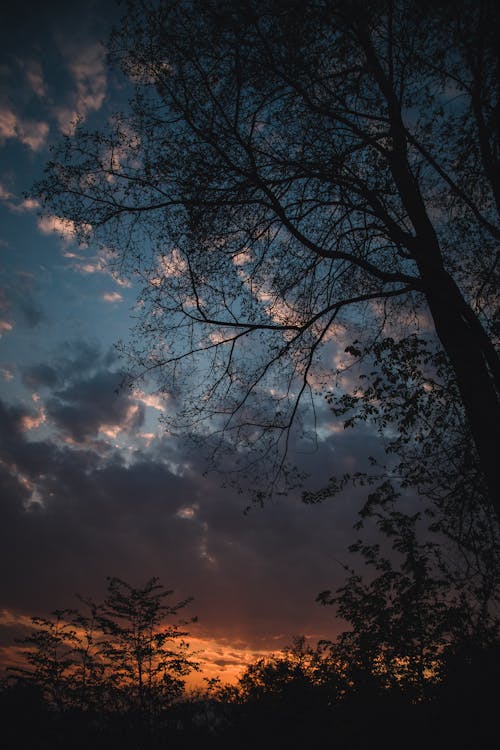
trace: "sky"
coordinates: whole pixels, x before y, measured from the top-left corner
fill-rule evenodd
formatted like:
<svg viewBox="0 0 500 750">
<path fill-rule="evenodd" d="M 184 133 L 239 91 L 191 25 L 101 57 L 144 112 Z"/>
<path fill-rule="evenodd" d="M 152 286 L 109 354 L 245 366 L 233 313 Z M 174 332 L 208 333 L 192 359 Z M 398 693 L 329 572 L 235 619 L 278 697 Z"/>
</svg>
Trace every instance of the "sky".
<svg viewBox="0 0 500 750">
<path fill-rule="evenodd" d="M 351 562 L 346 548 L 353 539 L 352 527 L 362 498 L 352 494 L 318 505 L 304 506 L 298 493 L 276 499 L 245 514 L 249 498 L 222 486 L 219 474 L 203 475 L 203 458 L 189 451 L 186 440 L 166 435 L 158 418 L 167 405 L 156 392 L 119 390 L 124 364 L 117 355 L 116 342 L 127 341 L 134 318 L 137 292 L 133 282 L 111 272 L 98 248 L 76 246 L 71 227 L 55 215 L 41 217 L 35 200 L 23 196 L 43 173 L 51 145 L 71 132 L 77 115 L 90 127 L 102 125 L 125 102 L 124 83 L 106 67 L 105 41 L 117 12 L 110 3 L 78 4 L 50 1 L 8 4 L 0 32 L 0 469 L 0 655 L 7 666 L 15 658 L 14 637 L 26 634 L 30 617 L 75 604 L 75 593 L 103 598 L 107 576 L 117 576 L 138 587 L 155 575 L 180 598 L 194 597 L 189 613 L 200 619 L 190 632 L 205 674 L 231 681 L 254 656 L 289 645 L 295 635 L 332 639 L 341 627 L 332 610 L 314 602 L 318 592 L 340 586 L 345 573 L 339 562 Z M 344 431 L 331 427 L 325 411 L 323 432 L 317 450 L 304 454 L 301 461 L 318 489 L 334 471 L 344 472 L 376 450 L 375 438 L 366 431 Z"/>
</svg>

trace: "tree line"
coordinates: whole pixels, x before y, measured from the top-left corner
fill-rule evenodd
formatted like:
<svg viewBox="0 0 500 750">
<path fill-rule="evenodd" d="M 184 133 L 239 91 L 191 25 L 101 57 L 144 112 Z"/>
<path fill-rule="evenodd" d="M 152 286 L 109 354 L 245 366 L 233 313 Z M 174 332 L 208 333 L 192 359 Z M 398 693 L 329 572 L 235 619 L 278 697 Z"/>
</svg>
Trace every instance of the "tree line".
<svg viewBox="0 0 500 750">
<path fill-rule="evenodd" d="M 404 513 L 398 503 L 372 496 L 358 524 L 359 538 L 350 548 L 358 563 L 345 566 L 345 582 L 336 592 L 322 591 L 316 598 L 321 605 L 333 605 L 336 616 L 349 626 L 334 639 L 311 644 L 301 635 L 288 650 L 258 659 L 247 667 L 234 685 L 223 684 L 219 678 L 206 680 L 206 688 L 186 692 L 184 678 L 199 666 L 188 642 L 190 620 L 178 618 L 190 600 L 169 604 L 171 593 L 154 577 L 138 589 L 117 578 L 108 579 L 107 596 L 101 604 L 80 596 L 80 608 L 57 610 L 49 618 L 33 617 L 33 631 L 21 641 L 26 665 L 12 669 L 0 695 L 5 727 L 19 747 L 29 747 L 35 735 L 40 747 L 130 747 L 138 748 L 191 747 L 199 741 L 210 747 L 253 747 L 263 736 L 280 747 L 324 746 L 325 740 L 347 748 L 376 737 L 387 747 L 397 746 L 403 736 L 408 747 L 440 747 L 453 741 L 455 747 L 483 746 L 496 735 L 495 701 L 500 652 L 498 605 L 500 584 L 498 551 L 485 550 L 489 565 L 472 568 L 458 547 L 444 543 L 442 534 L 428 534 L 422 513 Z M 379 532 L 375 542 L 367 540 L 369 524 Z M 20 725 L 20 713 L 29 720 Z"/>
</svg>

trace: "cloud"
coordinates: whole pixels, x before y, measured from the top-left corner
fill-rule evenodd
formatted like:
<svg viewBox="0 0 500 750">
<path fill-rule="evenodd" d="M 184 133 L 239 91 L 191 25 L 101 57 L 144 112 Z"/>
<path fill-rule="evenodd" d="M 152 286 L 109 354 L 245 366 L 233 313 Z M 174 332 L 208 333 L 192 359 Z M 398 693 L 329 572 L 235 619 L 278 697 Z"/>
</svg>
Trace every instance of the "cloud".
<svg viewBox="0 0 500 750">
<path fill-rule="evenodd" d="M 30 328 L 34 328 L 44 321 L 46 317 L 43 310 L 34 299 L 32 299 L 29 295 L 22 299 L 19 294 L 16 304 L 22 316 L 22 318 L 26 326 Z"/>
<path fill-rule="evenodd" d="M 122 295 L 119 293 L 115 291 L 116 292 L 108 292 L 103 294 L 102 297 L 103 300 L 108 303 L 113 303 L 118 302 L 122 300 Z"/>
<path fill-rule="evenodd" d="M 114 440 L 119 436 L 137 435 L 144 422 L 147 397 L 141 392 L 139 398 L 134 391 L 120 387 L 123 380 L 123 373 L 116 370 L 116 354 L 114 350 L 102 351 L 99 346 L 83 341 L 75 343 L 66 343 L 51 363 L 41 363 L 23 367 L 21 371 L 23 384 L 27 387 L 42 393 L 48 422 L 57 429 L 58 433 L 69 445 L 88 445 L 103 438 Z M 153 402 L 157 406 L 157 401 L 152 396 Z"/>
<path fill-rule="evenodd" d="M 31 415 L 27 414 L 21 418 L 21 427 L 23 431 L 27 432 L 38 429 L 46 420 L 46 415 L 45 411 L 43 407 L 41 407 L 36 414 Z"/>
<path fill-rule="evenodd" d="M 100 109 L 106 96 L 107 84 L 105 57 L 106 52 L 103 46 L 98 43 L 88 43 L 79 47 L 66 43 L 63 53 L 69 61 L 68 66 L 75 84 L 75 89 L 69 99 L 68 104 L 56 108 L 55 113 L 60 129 L 65 135 L 72 135 L 78 122 L 86 119 L 89 113 Z"/>
<path fill-rule="evenodd" d="M 21 214 L 36 210 L 41 206 L 36 199 L 27 198 L 20 201 L 19 198 L 0 182 L 0 201 L 4 202 L 10 211 L 17 214 Z"/>
<path fill-rule="evenodd" d="M 21 367 L 22 380 L 25 386 L 31 389 L 39 390 L 40 388 L 52 390 L 63 389 L 70 385 L 90 378 L 99 370 L 107 371 L 116 364 L 116 354 L 113 349 L 105 351 L 98 344 L 84 340 L 79 341 L 64 341 L 54 354 L 51 361 L 28 365 Z M 115 372 L 113 384 L 118 383 L 121 376 Z"/>
<path fill-rule="evenodd" d="M 38 151 L 45 146 L 49 131 L 49 127 L 48 123 L 41 121 L 18 121 L 18 137 L 20 141 L 34 151 Z"/>
<path fill-rule="evenodd" d="M 5 202 L 9 201 L 13 198 L 15 198 L 15 195 L 8 190 L 1 182 L 0 184 L 0 200 L 4 201 Z"/>
<path fill-rule="evenodd" d="M 167 396 L 157 393 L 147 393 L 138 389 L 134 393 L 134 398 L 142 403 L 146 406 L 150 407 L 160 412 L 164 411 L 167 405 Z"/>
<path fill-rule="evenodd" d="M 35 365 L 27 366 L 22 369 L 22 380 L 26 386 L 38 388 L 40 386 L 46 386 L 53 387 L 58 384 L 60 376 L 56 368 L 44 363 Z"/>
<path fill-rule="evenodd" d="M 115 258 L 112 252 L 107 247 L 101 247 L 96 255 L 87 259 L 82 256 L 75 253 L 65 252 L 63 256 L 73 261 L 71 266 L 77 273 L 88 274 L 101 274 L 111 277 L 116 284 L 124 289 L 132 286 L 131 281 L 121 277 L 118 271 L 113 266 L 113 262 Z M 84 231 L 90 231 L 90 224 Z M 105 300 L 108 301 L 116 301 L 114 300 Z"/>
<path fill-rule="evenodd" d="M 245 500 L 222 488 L 214 476 L 202 477 L 197 456 L 186 459 L 186 446 L 167 437 L 155 441 L 156 449 L 133 450 L 128 457 L 113 448 L 104 457 L 89 440 L 76 446 L 56 442 L 55 436 L 33 441 L 34 430 L 25 431 L 28 419 L 36 420 L 41 412 L 0 404 L 0 484 L 5 503 L 2 508 L 0 563 L 15 574 L 3 581 L 3 605 L 27 611 L 66 605 L 73 592 L 96 594 L 106 575 L 119 575 L 138 584 L 156 573 L 181 596 L 194 595 L 203 637 L 223 637 L 229 642 L 241 641 L 249 647 L 266 647 L 280 637 L 282 646 L 297 632 L 316 633 L 325 637 L 332 634 L 331 614 L 313 604 L 318 590 L 332 587 L 339 578 L 332 558 L 343 556 L 354 508 L 344 502 L 306 507 L 294 496 L 244 516 Z M 103 409 L 113 416 L 114 423 L 123 423 L 133 402 L 129 397 L 120 405 L 106 406 L 104 398 L 112 379 L 102 372 L 62 390 L 62 394 L 45 400 L 48 427 L 54 415 L 66 432 L 82 437 L 94 433 L 106 418 Z M 316 460 L 319 482 L 330 453 L 324 451 Z M 184 464 L 182 473 L 172 471 L 182 457 Z M 40 503 L 29 502 L 35 490 Z M 54 570 L 65 571 L 54 578 Z"/>
<path fill-rule="evenodd" d="M 104 352 L 98 343 L 85 340 L 72 340 L 63 343 L 54 358 L 52 366 L 56 368 L 60 375 L 61 382 L 70 381 L 75 378 L 81 378 L 86 374 L 90 375 L 98 369 L 108 369 L 115 365 L 117 360 L 116 353 L 113 348 Z"/>
<path fill-rule="evenodd" d="M 99 432 L 114 439 L 121 432 L 129 433 L 141 427 L 144 421 L 144 410 L 142 406 L 134 402 L 130 394 L 123 390 L 117 391 L 122 376 L 117 372 L 100 370 L 89 377 L 75 378 L 63 388 L 55 391 L 46 402 L 47 414 L 62 433 L 79 443 L 96 438 Z"/>
<path fill-rule="evenodd" d="M 37 223 L 39 230 L 44 234 L 51 234 L 56 232 L 67 238 L 71 239 L 74 237 L 76 228 L 73 222 L 53 215 L 40 217 Z"/>
<path fill-rule="evenodd" d="M 49 124 L 45 121 L 26 119 L 21 119 L 14 111 L 7 107 L 0 108 L 0 145 L 9 139 L 14 139 L 29 147 L 33 151 L 38 151 L 45 145 L 49 131 Z"/>
<path fill-rule="evenodd" d="M 40 203 L 35 199 L 27 198 L 16 204 L 12 204 L 8 207 L 15 213 L 25 213 L 37 210 L 40 206 Z"/>
<path fill-rule="evenodd" d="M 12 138 L 16 138 L 17 133 L 16 129 L 17 125 L 17 117 L 10 109 L 2 108 L 0 111 L 0 142 L 6 139 Z"/>
<path fill-rule="evenodd" d="M 33 329 L 45 320 L 45 314 L 36 298 L 36 290 L 37 282 L 33 275 L 20 271 L 16 271 L 9 280 L 5 287 L 0 290 L 0 310 L 4 310 L 4 317 L 0 327 L 0 333 L 10 330 L 14 327 L 13 318 L 16 325 L 20 324 Z"/>
<path fill-rule="evenodd" d="M 1 287 L 0 288 L 0 310 L 7 311 L 10 307 L 10 302 L 8 298 L 7 299 L 6 289 Z"/>
<path fill-rule="evenodd" d="M 90 231 L 92 227 L 88 224 L 78 225 L 71 220 L 52 215 L 46 215 L 39 218 L 37 222 L 38 229 L 44 234 L 48 235 L 56 233 L 65 241 L 70 242 L 74 241 L 83 234 L 84 238 Z"/>
<path fill-rule="evenodd" d="M 29 85 L 32 90 L 38 97 L 43 98 L 46 94 L 47 91 L 43 75 L 41 64 L 36 60 L 29 60 L 24 62 L 25 75 Z"/>
</svg>

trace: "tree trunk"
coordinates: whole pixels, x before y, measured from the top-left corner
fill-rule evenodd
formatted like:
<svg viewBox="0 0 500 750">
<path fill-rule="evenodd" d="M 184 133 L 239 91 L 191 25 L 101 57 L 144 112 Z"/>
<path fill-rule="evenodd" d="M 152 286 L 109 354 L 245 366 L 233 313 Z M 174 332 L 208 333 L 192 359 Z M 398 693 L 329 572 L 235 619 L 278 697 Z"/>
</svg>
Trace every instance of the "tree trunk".
<svg viewBox="0 0 500 750">
<path fill-rule="evenodd" d="M 372 52 L 367 48 L 376 78 L 388 102 L 393 142 L 393 150 L 390 160 L 391 171 L 403 205 L 414 228 L 418 244 L 417 248 L 409 248 L 418 266 L 425 296 L 434 321 L 436 332 L 453 367 L 462 401 L 485 480 L 490 501 L 500 520 L 500 463 L 498 451 L 500 444 L 499 364 L 498 357 L 476 315 L 445 268 L 439 242 L 418 183 L 410 168 L 408 159 L 406 131 L 403 124 L 400 105 Z"/>
<path fill-rule="evenodd" d="M 486 483 L 491 504 L 500 520 L 500 407 L 497 390 L 495 386 L 495 374 L 492 359 L 492 348 L 485 351 L 483 337 L 478 335 L 479 322 L 473 311 L 464 299 L 454 281 L 443 268 L 439 274 L 434 267 L 432 276 L 423 270 L 422 278 L 426 287 L 426 296 L 438 336 L 448 356 L 453 367 L 464 408 Z"/>
</svg>

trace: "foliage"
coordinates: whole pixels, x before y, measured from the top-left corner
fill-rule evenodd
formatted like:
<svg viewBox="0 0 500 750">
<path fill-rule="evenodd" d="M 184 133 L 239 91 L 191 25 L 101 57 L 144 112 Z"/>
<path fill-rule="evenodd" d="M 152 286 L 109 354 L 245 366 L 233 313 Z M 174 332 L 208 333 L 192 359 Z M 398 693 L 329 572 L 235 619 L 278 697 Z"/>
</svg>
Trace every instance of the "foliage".
<svg viewBox="0 0 500 750">
<path fill-rule="evenodd" d="M 411 488 L 434 503 L 464 504 L 464 499 L 477 513 L 486 492 L 474 448 L 460 402 L 460 396 L 445 355 L 428 337 L 414 334 L 397 340 L 387 337 L 361 349 L 357 341 L 345 350 L 355 359 L 347 371 L 339 373 L 335 389 L 330 390 L 325 397 L 335 417 L 344 418 L 344 428 L 351 428 L 360 422 L 367 422 L 376 429 L 382 440 L 388 463 L 381 466 L 372 458 L 374 472 L 370 478 L 373 483 L 378 468 L 380 478 L 388 478 L 397 483 L 401 489 Z M 347 377 L 352 379 L 351 391 L 347 392 L 341 381 Z M 305 499 L 311 503 L 316 499 L 314 493 L 309 493 Z"/>
<path fill-rule="evenodd" d="M 74 658 L 75 649 L 80 650 L 81 642 L 69 620 L 70 610 L 55 610 L 52 620 L 40 617 L 33 617 L 32 622 L 36 629 L 20 642 L 26 647 L 26 658 L 29 668 L 15 668 L 15 672 L 24 679 L 37 686 L 47 702 L 62 711 L 69 695 L 73 695 L 73 678 L 80 665 Z"/>
<path fill-rule="evenodd" d="M 184 685 L 182 678 L 198 665 L 189 658 L 189 644 L 183 640 L 189 633 L 179 628 L 187 622 L 174 623 L 168 626 L 164 623 L 191 602 L 190 598 L 171 606 L 164 601 L 174 592 L 165 589 L 156 578 L 152 578 L 141 588 L 136 588 L 117 578 L 110 578 L 108 586 L 108 595 L 99 611 L 98 622 L 102 634 L 101 653 L 112 676 L 113 689 L 127 705 L 138 707 L 141 712 L 152 712 L 166 706 L 181 695 Z"/>
<path fill-rule="evenodd" d="M 319 703 L 327 705 L 337 700 L 341 692 L 341 684 L 337 676 L 334 663 L 329 659 L 321 645 L 314 648 L 308 645 L 304 636 L 295 638 L 292 646 L 281 653 L 258 659 L 246 668 L 238 683 L 240 701 L 260 704 L 267 703 L 271 712 L 284 705 L 291 714 L 306 713 Z"/>
<path fill-rule="evenodd" d="M 500 540 L 498 522 L 491 512 L 473 444 L 460 404 L 460 397 L 443 354 L 422 337 L 412 336 L 400 340 L 384 339 L 361 351 L 357 345 L 349 348 L 351 355 L 364 364 L 365 371 L 358 372 L 358 383 L 347 396 L 341 386 L 326 396 L 335 416 L 343 418 L 345 429 L 360 421 L 367 421 L 379 433 L 386 456 L 384 464 L 371 457 L 371 471 L 335 477 L 321 491 L 304 493 L 305 502 L 313 503 L 337 494 L 350 484 L 368 487 L 368 498 L 361 512 L 358 528 L 372 516 L 377 519 L 379 530 L 387 537 L 388 529 L 384 516 L 400 496 L 410 509 L 419 500 L 419 523 L 415 523 L 415 536 L 426 518 L 435 567 L 443 568 L 443 560 L 438 561 L 439 554 L 449 556 L 445 577 L 452 589 L 459 590 L 474 581 L 476 600 L 485 606 L 496 594 L 498 584 Z"/>
</svg>

